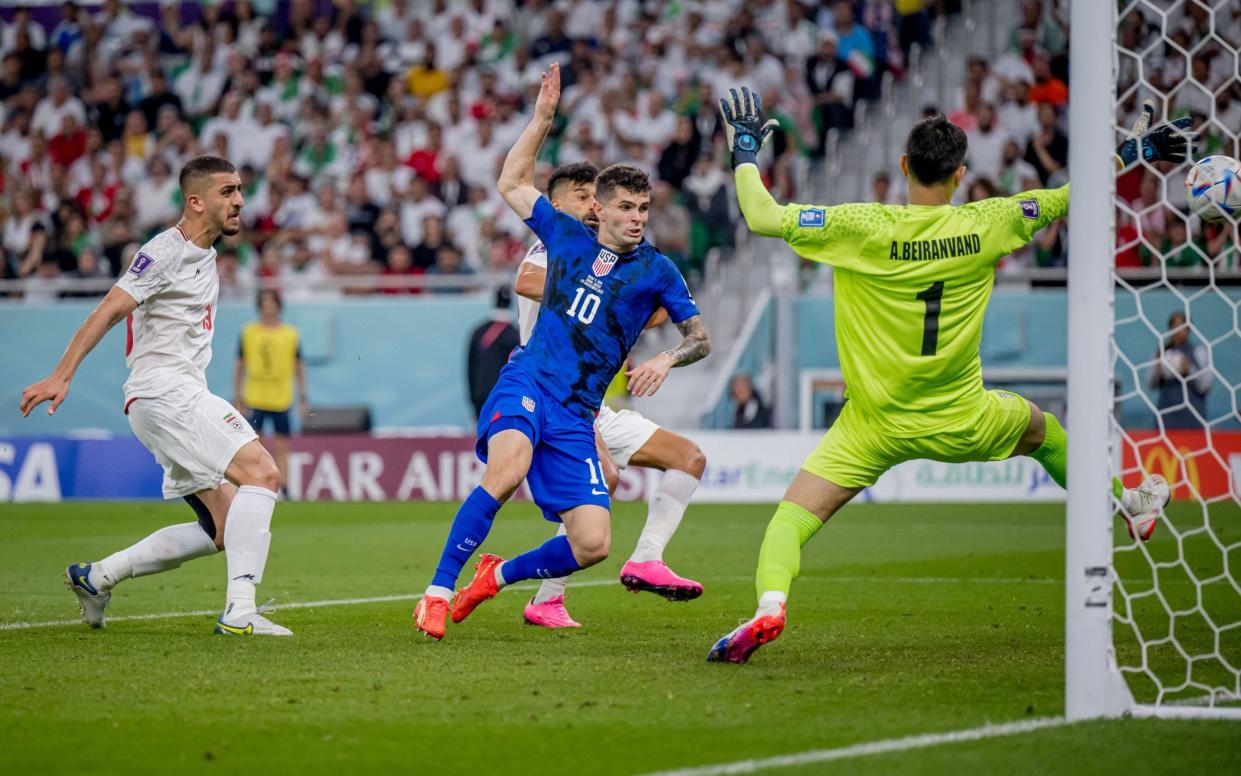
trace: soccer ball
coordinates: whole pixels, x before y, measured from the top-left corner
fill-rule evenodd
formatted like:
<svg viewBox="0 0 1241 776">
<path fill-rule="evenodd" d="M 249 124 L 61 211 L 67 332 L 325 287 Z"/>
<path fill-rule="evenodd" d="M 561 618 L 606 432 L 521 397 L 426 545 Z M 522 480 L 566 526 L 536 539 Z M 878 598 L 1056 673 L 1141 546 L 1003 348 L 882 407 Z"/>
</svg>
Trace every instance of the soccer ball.
<svg viewBox="0 0 1241 776">
<path fill-rule="evenodd" d="M 1241 211 L 1241 163 L 1231 157 L 1216 155 L 1197 160 L 1188 172 L 1185 182 L 1191 210 L 1207 221 L 1221 221 L 1227 218 L 1237 218 Z"/>
</svg>

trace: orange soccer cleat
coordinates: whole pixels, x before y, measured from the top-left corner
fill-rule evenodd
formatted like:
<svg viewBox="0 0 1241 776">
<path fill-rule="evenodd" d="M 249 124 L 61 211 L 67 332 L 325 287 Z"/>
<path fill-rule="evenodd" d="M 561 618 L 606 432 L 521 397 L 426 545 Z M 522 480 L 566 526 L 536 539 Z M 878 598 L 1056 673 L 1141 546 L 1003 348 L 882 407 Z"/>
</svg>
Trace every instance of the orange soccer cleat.
<svg viewBox="0 0 1241 776">
<path fill-rule="evenodd" d="M 458 591 L 454 597 L 451 609 L 453 623 L 460 623 L 469 616 L 478 605 L 494 597 L 500 590 L 495 578 L 495 569 L 503 562 L 502 558 L 496 555 L 484 553 L 477 564 L 475 576 L 467 586 Z"/>
<path fill-rule="evenodd" d="M 448 601 L 441 597 L 426 595 L 419 601 L 414 610 L 413 615 L 414 624 L 417 629 L 437 641 L 442 640 L 446 632 L 446 622 L 450 609 Z"/>
</svg>

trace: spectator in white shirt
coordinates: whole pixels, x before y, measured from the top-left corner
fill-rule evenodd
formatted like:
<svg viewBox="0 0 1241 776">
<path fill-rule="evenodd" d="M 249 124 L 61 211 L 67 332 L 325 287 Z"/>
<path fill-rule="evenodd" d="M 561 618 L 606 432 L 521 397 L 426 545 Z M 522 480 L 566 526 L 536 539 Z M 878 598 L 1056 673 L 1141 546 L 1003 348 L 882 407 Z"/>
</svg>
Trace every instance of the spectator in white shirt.
<svg viewBox="0 0 1241 776">
<path fill-rule="evenodd" d="M 467 148 L 453 147 L 459 160 L 461 177 L 469 186 L 494 186 L 498 172 L 498 165 L 508 150 L 496 140 L 491 119 L 482 119 L 477 122 L 474 142 Z"/>
<path fill-rule="evenodd" d="M 417 245 L 422 242 L 425 218 L 431 216 L 444 217 L 446 209 L 442 201 L 432 195 L 428 182 L 420 177 L 415 177 L 411 182 L 408 194 L 400 204 L 399 213 L 402 242 L 407 245 Z"/>
<path fill-rule="evenodd" d="M 224 86 L 225 73 L 215 66 L 213 45 L 204 43 L 195 62 L 177 77 L 173 86 L 173 90 L 181 100 L 184 111 L 190 116 L 203 116 L 213 109 L 221 94 Z"/>
<path fill-rule="evenodd" d="M 995 180 L 1001 170 L 1003 159 L 1003 148 L 1008 136 L 996 127 L 994 107 L 986 102 L 978 108 L 978 129 L 967 134 L 968 142 L 968 169 L 972 175 Z"/>
<path fill-rule="evenodd" d="M 79 126 L 86 126 L 86 110 L 81 100 L 71 94 L 69 81 L 62 77 L 55 77 L 49 80 L 49 95 L 41 100 L 35 108 L 31 123 L 31 129 L 42 134 L 47 139 L 57 134 L 63 125 L 63 120 L 66 115 L 72 115 L 77 121 Z"/>
<path fill-rule="evenodd" d="M 136 224 L 140 231 L 147 232 L 167 227 L 175 220 L 181 208 L 177 201 L 178 183 L 172 176 L 168 163 L 157 153 L 151 159 L 147 166 L 147 175 L 134 186 L 134 203 L 136 214 Z"/>
<path fill-rule="evenodd" d="M 1024 81 L 1016 81 L 1004 90 L 1007 99 L 998 110 L 996 119 L 998 124 L 1007 134 L 1021 142 L 1025 142 L 1039 131 L 1038 108 L 1030 99 L 1030 84 Z"/>
<path fill-rule="evenodd" d="M 387 206 L 395 200 L 400 198 L 409 187 L 415 175 L 411 168 L 399 163 L 393 144 L 389 141 L 380 141 L 378 148 L 378 158 L 376 163 L 365 172 L 364 177 L 369 200 L 381 208 Z"/>
</svg>

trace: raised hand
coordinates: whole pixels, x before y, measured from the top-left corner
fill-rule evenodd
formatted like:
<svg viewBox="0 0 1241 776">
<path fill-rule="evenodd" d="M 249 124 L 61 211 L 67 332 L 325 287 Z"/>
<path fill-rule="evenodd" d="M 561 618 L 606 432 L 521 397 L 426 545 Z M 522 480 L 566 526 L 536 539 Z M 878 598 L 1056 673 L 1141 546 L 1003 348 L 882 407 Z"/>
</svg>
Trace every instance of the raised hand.
<svg viewBox="0 0 1241 776">
<path fill-rule="evenodd" d="M 548 119 L 554 117 L 556 109 L 560 96 L 560 78 L 559 67 L 558 63 L 552 63 L 547 72 L 541 75 L 540 89 L 535 106 L 536 115 Z"/>
<path fill-rule="evenodd" d="M 1189 145 L 1195 138 L 1193 133 L 1189 131 L 1193 120 L 1189 117 L 1183 117 L 1170 122 L 1162 123 L 1148 130 L 1155 111 L 1154 101 L 1149 99 L 1144 102 L 1142 111 L 1126 139 L 1116 150 L 1116 157 L 1121 170 L 1141 159 L 1149 162 L 1164 161 L 1176 163 L 1185 160 L 1189 152 Z"/>
<path fill-rule="evenodd" d="M 735 88 L 730 90 L 730 99 L 720 99 L 721 113 L 724 119 L 727 139 L 732 155 L 732 163 L 734 168 L 741 164 L 755 162 L 759 150 L 766 145 L 772 133 L 778 126 L 778 122 L 773 119 L 764 123 L 761 110 L 761 96 L 742 86 L 739 94 Z"/>
</svg>

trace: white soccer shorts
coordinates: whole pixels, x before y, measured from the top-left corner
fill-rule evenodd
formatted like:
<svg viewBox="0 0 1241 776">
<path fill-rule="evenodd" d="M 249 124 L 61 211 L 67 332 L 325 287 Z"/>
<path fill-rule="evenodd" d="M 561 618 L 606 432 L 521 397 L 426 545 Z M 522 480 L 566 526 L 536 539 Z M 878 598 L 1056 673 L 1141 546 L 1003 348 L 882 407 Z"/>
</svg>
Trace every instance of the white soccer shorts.
<svg viewBox="0 0 1241 776">
<path fill-rule="evenodd" d="M 634 454 L 641 449 L 659 428 L 657 424 L 637 412 L 626 409 L 616 412 L 606 406 L 602 406 L 596 420 L 597 426 L 609 453 L 619 468 L 625 468 Z"/>
<path fill-rule="evenodd" d="M 198 492 L 218 488 L 224 480 L 224 472 L 240 448 L 258 437 L 250 425 L 231 404 L 198 385 L 176 387 L 157 398 L 136 398 L 128 406 L 128 417 L 132 431 L 164 469 L 163 494 L 166 499 L 178 498 Z"/>
</svg>

